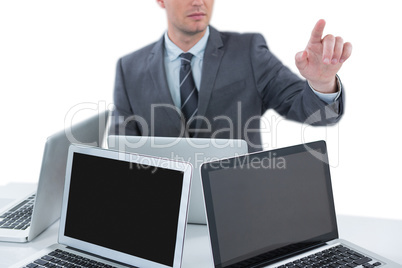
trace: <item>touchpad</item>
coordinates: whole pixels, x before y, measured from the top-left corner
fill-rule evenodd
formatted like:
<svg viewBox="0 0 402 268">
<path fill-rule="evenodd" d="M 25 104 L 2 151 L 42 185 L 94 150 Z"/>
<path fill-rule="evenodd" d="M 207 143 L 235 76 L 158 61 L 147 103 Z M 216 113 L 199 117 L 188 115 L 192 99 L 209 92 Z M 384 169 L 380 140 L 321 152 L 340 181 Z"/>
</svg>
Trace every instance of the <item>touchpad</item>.
<svg viewBox="0 0 402 268">
<path fill-rule="evenodd" d="M 4 207 L 11 203 L 11 202 L 15 200 L 12 199 L 0 198 L 0 211 L 2 211 Z"/>
</svg>

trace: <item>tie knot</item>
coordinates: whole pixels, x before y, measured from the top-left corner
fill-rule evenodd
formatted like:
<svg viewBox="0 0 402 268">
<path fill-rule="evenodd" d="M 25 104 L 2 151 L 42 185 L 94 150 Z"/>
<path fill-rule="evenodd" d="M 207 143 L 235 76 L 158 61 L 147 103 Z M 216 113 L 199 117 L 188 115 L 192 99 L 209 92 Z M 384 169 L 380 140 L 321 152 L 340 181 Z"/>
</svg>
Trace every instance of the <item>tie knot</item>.
<svg viewBox="0 0 402 268">
<path fill-rule="evenodd" d="M 180 59 L 181 57 L 182 64 L 187 64 L 191 63 L 191 60 L 193 56 L 193 54 L 189 53 L 183 53 L 181 54 L 180 55 Z"/>
</svg>

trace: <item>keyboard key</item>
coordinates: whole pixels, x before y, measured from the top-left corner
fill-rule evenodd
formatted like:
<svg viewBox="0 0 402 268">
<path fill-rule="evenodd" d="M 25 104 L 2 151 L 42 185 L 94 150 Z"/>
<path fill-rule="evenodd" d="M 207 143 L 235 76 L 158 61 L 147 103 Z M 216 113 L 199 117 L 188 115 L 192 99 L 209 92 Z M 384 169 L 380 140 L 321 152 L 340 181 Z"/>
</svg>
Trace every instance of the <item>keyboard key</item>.
<svg viewBox="0 0 402 268">
<path fill-rule="evenodd" d="M 62 267 L 64 267 L 69 263 L 65 261 L 61 261 L 57 264 L 61 266 Z"/>
<path fill-rule="evenodd" d="M 362 258 L 365 256 L 361 254 L 356 252 L 353 252 L 353 255 L 358 256 L 356 257 Z"/>
<path fill-rule="evenodd" d="M 40 268 L 44 267 L 55 268 L 82 268 L 86 267 L 95 268 L 116 268 L 116 267 L 108 265 L 77 255 L 57 249 L 57 250 L 53 251 L 48 254 L 43 256 L 32 263 L 25 266 L 27 268 Z M 292 266 L 295 267 L 297 266 Z"/>
<path fill-rule="evenodd" d="M 51 263 L 56 263 L 56 264 L 60 262 L 62 260 L 58 259 L 55 259 L 55 258 L 49 261 L 53 262 Z"/>
<path fill-rule="evenodd" d="M 38 264 L 43 266 L 47 264 L 48 262 L 44 260 L 40 259 L 36 259 L 38 260 L 34 261 L 35 264 Z"/>
<path fill-rule="evenodd" d="M 367 268 L 373 268 L 377 266 L 381 265 L 381 263 L 370 264 L 371 259 L 359 253 L 352 250 L 345 246 L 340 245 L 332 248 L 328 249 L 322 251 L 294 261 L 278 267 L 279 268 L 288 268 L 286 267 L 295 268 L 320 268 L 324 267 L 329 268 L 353 268 L 357 266 Z"/>
<path fill-rule="evenodd" d="M 348 251 L 349 249 L 345 247 L 341 246 L 342 247 L 337 248 L 337 252 L 338 251 L 343 253 Z"/>
<path fill-rule="evenodd" d="M 27 203 L 28 203 L 28 200 L 26 200 L 22 202 L 10 209 L 9 211 L 13 212 L 17 210 L 23 206 Z"/>
<path fill-rule="evenodd" d="M 50 256 L 46 255 L 41 258 L 42 259 L 47 261 L 51 261 L 53 258 Z"/>
<path fill-rule="evenodd" d="M 369 257 L 365 257 L 354 261 L 355 264 L 360 265 L 371 261 L 373 259 L 367 258 Z"/>
<path fill-rule="evenodd" d="M 373 268 L 376 266 L 371 265 L 373 264 L 367 263 L 362 265 L 364 266 L 362 267 L 367 268 Z"/>
<path fill-rule="evenodd" d="M 346 262 L 348 263 L 352 263 L 354 260 L 351 258 L 346 258 L 342 260 Z"/>
</svg>

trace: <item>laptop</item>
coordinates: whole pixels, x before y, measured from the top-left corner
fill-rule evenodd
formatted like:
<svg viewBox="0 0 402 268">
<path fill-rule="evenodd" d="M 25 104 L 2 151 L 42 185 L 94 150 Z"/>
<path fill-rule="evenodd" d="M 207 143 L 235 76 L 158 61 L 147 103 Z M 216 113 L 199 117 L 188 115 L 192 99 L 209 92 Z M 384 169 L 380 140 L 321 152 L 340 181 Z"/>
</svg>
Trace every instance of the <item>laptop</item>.
<svg viewBox="0 0 402 268">
<path fill-rule="evenodd" d="M 215 268 L 234 267 L 375 267 L 402 267 L 394 262 L 342 239 L 339 239 L 326 145 L 324 140 L 285 148 L 257 153 L 203 164 L 201 168 L 203 188 L 204 192 L 213 260 Z"/>
<path fill-rule="evenodd" d="M 248 153 L 247 143 L 243 140 L 239 139 L 217 139 L 195 138 L 152 137 L 140 136 L 108 136 L 108 148 L 117 150 L 156 156 L 163 157 L 190 162 L 193 166 L 195 171 L 193 177 L 191 189 L 188 223 L 195 224 L 206 224 L 205 208 L 205 204 L 203 196 L 199 168 L 202 163 L 245 154 Z"/>
<path fill-rule="evenodd" d="M 57 133 L 48 138 L 45 145 L 39 179 L 36 189 L 31 192 L 17 198 L 0 209 L 0 241 L 17 242 L 25 242 L 30 241 L 43 231 L 58 219 L 60 215 L 68 149 L 71 142 L 87 144 L 98 146 L 102 143 L 108 112 L 106 111 L 98 114 L 94 116 Z"/>
<path fill-rule="evenodd" d="M 97 268 L 104 267 L 141 267 L 164 268 L 169 267 L 180 268 L 181 264 L 184 240 L 192 170 L 191 164 L 172 160 L 124 153 L 92 147 L 85 147 L 77 145 L 71 145 L 68 156 L 62 211 L 59 228 L 58 243 L 43 250 L 12 267 L 89 267 Z"/>
</svg>

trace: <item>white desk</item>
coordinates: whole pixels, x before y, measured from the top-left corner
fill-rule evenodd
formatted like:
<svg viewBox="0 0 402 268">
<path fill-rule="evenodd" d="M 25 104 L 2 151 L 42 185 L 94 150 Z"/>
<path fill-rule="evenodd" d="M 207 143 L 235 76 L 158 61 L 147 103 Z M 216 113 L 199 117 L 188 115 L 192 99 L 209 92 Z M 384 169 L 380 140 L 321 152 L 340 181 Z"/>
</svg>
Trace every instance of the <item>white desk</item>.
<svg viewBox="0 0 402 268">
<path fill-rule="evenodd" d="M 338 215 L 338 224 L 340 237 L 392 260 L 402 264 L 402 221 L 398 220 L 392 220 Z M 188 225 L 184 247 L 183 268 L 202 268 L 213 267 L 211 252 L 208 236 L 207 227 L 204 225 Z M 56 222 L 40 235 L 31 242 L 27 243 L 14 243 L 0 242 L 0 268 L 8 267 L 13 264 L 50 245 L 57 243 L 57 237 L 59 222 Z M 0 187 L 0 197 L 8 197 L 4 187 Z M 20 190 L 25 189 L 27 191 L 33 187 L 28 185 L 26 189 L 20 185 L 16 185 Z"/>
</svg>

